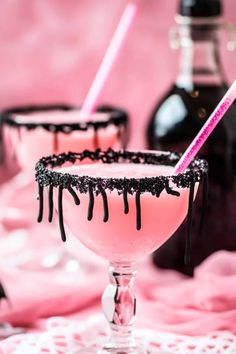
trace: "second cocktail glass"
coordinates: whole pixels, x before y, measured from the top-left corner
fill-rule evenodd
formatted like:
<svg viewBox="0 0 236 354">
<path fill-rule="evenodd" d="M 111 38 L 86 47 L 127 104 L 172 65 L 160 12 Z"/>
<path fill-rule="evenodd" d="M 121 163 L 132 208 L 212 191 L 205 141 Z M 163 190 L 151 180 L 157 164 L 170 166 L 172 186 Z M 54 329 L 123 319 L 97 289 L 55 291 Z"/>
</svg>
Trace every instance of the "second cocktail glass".
<svg viewBox="0 0 236 354">
<path fill-rule="evenodd" d="M 18 107 L 7 110 L 2 114 L 3 128 L 3 139 L 6 147 L 13 146 L 10 150 L 15 156 L 22 170 L 32 176 L 32 171 L 37 161 L 41 156 L 76 150 L 92 149 L 101 148 L 101 149 L 125 147 L 127 143 L 127 115 L 124 110 L 110 106 L 102 106 L 94 113 L 88 115 L 80 113 L 79 108 L 67 105 L 44 105 L 40 106 Z"/>
<path fill-rule="evenodd" d="M 103 349 L 98 349 L 97 353 L 104 354 L 110 353 L 115 354 L 142 354 L 146 353 L 136 342 L 132 334 L 132 327 L 136 310 L 136 299 L 133 284 L 136 271 L 135 262 L 144 256 L 149 254 L 159 247 L 170 237 L 183 221 L 187 214 L 187 248 L 189 248 L 189 241 L 193 202 L 200 182 L 207 180 L 207 163 L 203 160 L 195 159 L 184 174 L 172 175 L 173 168 L 179 159 L 179 154 L 149 152 L 115 151 L 110 149 L 104 152 L 99 150 L 93 152 L 71 153 L 43 158 L 39 161 L 36 167 L 36 178 L 39 188 L 40 217 L 44 214 L 43 206 L 45 197 L 44 188 L 48 189 L 48 204 L 51 206 L 49 212 L 51 216 L 54 204 L 58 212 L 60 229 L 62 240 L 66 239 L 64 221 L 75 236 L 86 246 L 100 256 L 108 260 L 110 264 L 109 271 L 110 283 L 103 294 L 102 301 L 103 311 L 110 325 L 111 333 L 110 339 Z M 93 349 L 89 348 L 78 353 L 93 353 Z"/>
<path fill-rule="evenodd" d="M 34 175 L 34 167 L 38 159 L 42 156 L 59 153 L 67 151 L 102 148 L 106 149 L 110 147 L 117 148 L 125 147 L 127 142 L 127 114 L 122 110 L 118 108 L 110 106 L 101 106 L 95 113 L 87 115 L 81 114 L 79 108 L 67 105 L 38 105 L 40 106 L 19 107 L 13 108 L 3 112 L 3 134 L 5 149 L 5 155 L 8 165 L 19 165 L 21 172 L 4 187 L 1 192 L 1 201 L 4 202 L 1 215 L 1 221 L 6 227 L 11 229 L 32 226 L 35 222 L 35 215 L 37 208 L 37 203 L 32 196 L 35 190 Z M 54 253 L 54 241 L 53 237 L 49 243 L 47 239 L 40 247 L 40 250 L 36 247 L 39 254 L 25 255 L 19 261 L 18 265 L 24 268 L 37 269 L 50 268 L 60 263 L 62 259 L 61 254 L 66 254 L 60 250 L 61 246 L 55 246 L 59 251 Z M 51 245 L 47 246 L 51 241 Z"/>
</svg>

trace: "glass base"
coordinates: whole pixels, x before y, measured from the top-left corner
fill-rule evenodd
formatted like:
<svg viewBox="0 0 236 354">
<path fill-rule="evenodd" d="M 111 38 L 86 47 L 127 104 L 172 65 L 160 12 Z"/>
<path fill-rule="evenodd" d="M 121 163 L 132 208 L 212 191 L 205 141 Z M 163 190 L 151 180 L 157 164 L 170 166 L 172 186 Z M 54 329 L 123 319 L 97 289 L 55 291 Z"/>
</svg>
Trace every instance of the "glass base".
<svg viewBox="0 0 236 354">
<path fill-rule="evenodd" d="M 115 349 L 107 351 L 106 349 L 98 350 L 93 349 L 95 348 L 87 348 L 85 349 L 80 350 L 75 354 L 155 354 L 148 351 L 140 350 L 131 350 L 131 351 L 128 349 Z M 167 354 L 165 353 L 161 353 L 157 352 L 159 353 L 154 353 L 157 354 Z"/>
<path fill-rule="evenodd" d="M 94 347 L 88 348 L 84 348 L 77 350 L 79 351 L 74 354 L 170 354 L 172 353 L 161 350 L 151 350 L 145 349 L 141 347 L 125 348 L 119 348 L 121 349 L 113 348 L 108 348 L 98 349 L 93 346 Z"/>
<path fill-rule="evenodd" d="M 125 348 L 125 347 L 123 348 L 105 348 L 98 351 L 98 354 L 150 354 L 149 352 L 144 350 L 143 348 L 137 347 L 129 347 Z"/>
</svg>

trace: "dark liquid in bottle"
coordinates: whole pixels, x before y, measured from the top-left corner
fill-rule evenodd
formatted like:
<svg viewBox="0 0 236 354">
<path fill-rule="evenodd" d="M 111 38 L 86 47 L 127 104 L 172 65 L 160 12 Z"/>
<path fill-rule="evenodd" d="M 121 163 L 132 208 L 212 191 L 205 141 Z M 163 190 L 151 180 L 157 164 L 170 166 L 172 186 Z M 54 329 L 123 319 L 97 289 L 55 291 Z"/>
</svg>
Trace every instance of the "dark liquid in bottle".
<svg viewBox="0 0 236 354">
<path fill-rule="evenodd" d="M 194 267 L 212 253 L 220 249 L 231 250 L 236 250 L 236 188 L 235 184 L 236 168 L 236 106 L 233 105 L 199 152 L 202 157 L 206 158 L 209 163 L 209 199 L 203 235 L 201 237 L 199 231 L 201 204 L 199 194 L 194 206 L 194 219 L 192 233 L 192 244 L 191 267 L 184 266 L 185 226 L 181 226 L 176 232 L 161 248 L 154 253 L 154 263 L 160 267 L 175 269 L 191 275 Z M 227 90 L 227 86 L 211 86 L 195 85 L 191 91 L 187 91 L 174 85 L 168 93 L 155 109 L 148 128 L 148 144 L 150 149 L 159 149 L 183 152 L 190 143 L 224 95 Z"/>
</svg>

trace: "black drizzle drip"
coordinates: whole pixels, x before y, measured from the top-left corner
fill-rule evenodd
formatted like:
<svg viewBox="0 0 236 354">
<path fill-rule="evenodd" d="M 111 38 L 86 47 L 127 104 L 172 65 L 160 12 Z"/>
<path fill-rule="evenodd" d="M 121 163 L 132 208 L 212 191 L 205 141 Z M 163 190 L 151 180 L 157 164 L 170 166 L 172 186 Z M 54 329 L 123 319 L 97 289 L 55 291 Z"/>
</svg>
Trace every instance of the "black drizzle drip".
<svg viewBox="0 0 236 354">
<path fill-rule="evenodd" d="M 135 196 L 136 212 L 136 229 L 139 230 L 141 229 L 141 205 L 140 198 L 141 192 L 139 191 L 137 191 Z"/>
<path fill-rule="evenodd" d="M 95 151 L 90 151 L 86 150 L 80 153 L 66 153 L 43 158 L 36 164 L 36 179 L 39 185 L 39 198 L 40 204 L 39 217 L 39 221 L 42 221 L 43 198 L 43 187 L 49 187 L 49 196 L 51 192 L 52 188 L 59 188 L 58 195 L 58 210 L 60 227 L 62 240 L 66 241 L 63 218 L 63 189 L 67 189 L 72 196 L 75 204 L 79 205 L 80 201 L 74 188 L 80 193 L 88 193 L 89 199 L 87 219 L 91 221 L 93 217 L 94 201 L 95 196 L 102 196 L 104 213 L 103 218 L 104 222 L 107 222 L 109 218 L 109 211 L 106 190 L 111 191 L 116 190 L 118 194 L 123 194 L 124 214 L 129 213 L 128 195 L 135 195 L 136 217 L 136 229 L 141 230 L 141 194 L 145 192 L 150 193 L 155 197 L 159 197 L 164 190 L 175 197 L 180 197 L 180 192 L 174 188 L 189 188 L 189 197 L 187 219 L 186 246 L 186 253 L 185 260 L 188 265 L 190 258 L 191 234 L 194 188 L 196 183 L 203 181 L 203 208 L 206 204 L 208 163 L 204 160 L 196 158 L 190 165 L 186 172 L 177 175 L 140 178 L 103 178 L 74 175 L 67 173 L 62 173 L 52 170 L 66 163 L 67 165 L 79 163 L 85 159 L 94 162 L 98 161 L 104 164 L 117 163 L 126 161 L 127 163 L 140 164 L 166 165 L 175 166 L 180 158 L 181 154 L 175 153 L 166 153 L 160 154 L 153 152 L 134 152 L 125 150 L 119 151 L 115 151 L 111 149 L 104 151 L 98 149 Z"/>
<path fill-rule="evenodd" d="M 48 220 L 50 222 L 52 222 L 53 218 L 53 186 L 51 185 L 49 186 L 48 199 L 48 205 L 49 209 Z"/>
<path fill-rule="evenodd" d="M 78 196 L 74 190 L 71 186 L 68 186 L 68 190 L 72 196 L 76 205 L 79 205 L 80 204 L 80 200 Z"/>
<path fill-rule="evenodd" d="M 125 214 L 128 214 L 129 212 L 128 196 L 128 195 L 126 187 L 124 187 L 123 194 L 124 211 Z"/>
<path fill-rule="evenodd" d="M 107 196 L 105 190 L 100 186 L 98 186 L 100 192 L 103 200 L 104 215 L 103 220 L 105 222 L 107 222 L 109 218 L 108 205 Z"/>
<path fill-rule="evenodd" d="M 8 297 L 4 288 L 2 284 L 0 282 L 0 302 L 4 299 L 8 300 L 9 301 Z"/>
<path fill-rule="evenodd" d="M 208 174 L 204 174 L 203 178 L 202 187 L 202 209 L 201 213 L 200 230 L 200 235 L 202 238 L 204 226 L 206 215 L 207 208 L 208 204 L 208 191 L 209 187 Z"/>
<path fill-rule="evenodd" d="M 93 145 L 94 143 L 94 149 L 97 149 L 99 147 L 98 134 L 98 130 L 96 126 L 94 126 L 94 140 Z"/>
<path fill-rule="evenodd" d="M 43 205 L 44 201 L 43 196 L 44 187 L 38 183 L 38 191 L 39 207 L 39 211 L 37 221 L 40 222 L 42 221 L 43 217 Z"/>
<path fill-rule="evenodd" d="M 91 183 L 90 182 L 88 186 L 89 194 L 89 198 L 88 213 L 87 218 L 89 221 L 92 220 L 93 216 L 94 200 L 93 188 Z"/>
<path fill-rule="evenodd" d="M 19 127 L 21 126 L 17 127 L 17 132 L 19 141 L 21 141 L 21 127 Z"/>
<path fill-rule="evenodd" d="M 62 204 L 63 192 L 63 186 L 61 185 L 59 186 L 58 197 L 58 210 L 59 224 L 61 236 L 62 241 L 65 242 L 66 240 L 66 236 L 64 228 L 63 215 L 63 208 Z"/>
<path fill-rule="evenodd" d="M 185 243 L 185 264 L 188 265 L 190 264 L 191 248 L 191 234 L 192 222 L 193 206 L 194 194 L 194 190 L 195 184 L 190 185 L 189 196 L 188 210 L 187 217 L 187 227 Z"/>
<path fill-rule="evenodd" d="M 53 151 L 55 154 L 58 150 L 59 145 L 58 132 L 54 132 L 53 137 Z"/>
</svg>

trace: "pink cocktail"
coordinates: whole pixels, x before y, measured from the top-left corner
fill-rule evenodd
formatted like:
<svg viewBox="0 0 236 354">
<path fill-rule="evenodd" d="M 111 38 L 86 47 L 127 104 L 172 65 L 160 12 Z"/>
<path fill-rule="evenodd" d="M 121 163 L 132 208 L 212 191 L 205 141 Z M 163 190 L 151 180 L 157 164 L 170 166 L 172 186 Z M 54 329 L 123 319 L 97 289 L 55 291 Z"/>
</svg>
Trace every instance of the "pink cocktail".
<svg viewBox="0 0 236 354">
<path fill-rule="evenodd" d="M 48 106 L 37 106 L 13 108 L 3 113 L 3 133 L 5 145 L 10 145 L 22 170 L 26 173 L 31 175 L 35 164 L 41 156 L 45 156 L 50 154 L 99 148 L 106 149 L 110 147 L 118 148 L 125 144 L 125 133 L 127 125 L 127 117 L 124 111 L 110 107 L 91 114 L 80 113 L 79 109 L 71 106 L 61 105 L 50 105 Z"/>
<path fill-rule="evenodd" d="M 111 150 L 101 151 L 64 154 L 52 157 L 42 158 L 38 163 L 36 169 L 36 177 L 39 187 L 39 215 L 43 218 L 43 210 L 44 188 L 48 188 L 48 204 L 51 206 L 49 212 L 52 213 L 53 203 L 58 212 L 61 235 L 64 242 L 66 238 L 64 222 L 80 241 L 93 251 L 110 262 L 110 283 L 104 293 L 102 300 L 103 309 L 111 328 L 111 337 L 108 343 L 99 353 L 111 353 L 142 354 L 146 352 L 136 344 L 132 334 L 132 326 L 136 309 L 136 301 L 133 286 L 133 279 L 135 275 L 135 262 L 141 257 L 149 254 L 164 243 L 178 227 L 187 215 L 188 227 L 188 235 L 190 230 L 193 201 L 199 184 L 207 176 L 207 163 L 203 160 L 195 159 L 185 173 L 171 176 L 173 168 L 180 157 L 175 154 L 167 153 L 117 151 Z M 85 353 L 93 353 L 90 347 Z M 187 237 L 187 246 L 190 244 Z"/>
<path fill-rule="evenodd" d="M 161 197 L 156 199 L 154 204 L 151 193 L 144 193 L 139 196 L 141 206 L 140 225 L 138 225 L 137 216 L 136 194 L 127 194 L 127 203 L 129 210 L 127 213 L 123 213 L 124 206 L 124 202 L 122 194 L 118 194 L 116 190 L 107 192 L 108 211 L 107 222 L 101 222 L 105 218 L 104 207 L 104 202 L 103 198 L 96 198 L 93 210 L 92 222 L 83 216 L 87 214 L 88 195 L 84 194 L 80 194 L 80 208 L 71 202 L 71 195 L 66 190 L 63 196 L 64 220 L 74 234 L 90 249 L 102 257 L 108 259 L 113 262 L 132 262 L 143 256 L 152 252 L 157 248 L 161 246 L 178 227 L 185 217 L 187 213 L 189 193 L 187 189 L 176 188 L 176 192 L 180 193 L 179 197 L 175 198 L 164 190 Z M 100 178 L 141 178 L 165 175 L 171 175 L 173 168 L 168 166 L 142 165 L 119 163 L 121 164 L 106 164 L 105 166 L 96 164 L 81 166 L 71 166 L 60 169 L 58 172 Z M 152 231 L 156 229 L 156 222 L 157 218 L 161 220 L 155 233 Z"/>
<path fill-rule="evenodd" d="M 8 165 L 19 166 L 22 172 L 1 191 L 1 200 L 4 201 L 4 209 L 1 215 L 1 221 L 7 225 L 10 223 L 8 213 L 6 208 L 14 208 L 21 219 L 21 226 L 34 222 L 35 208 L 37 207 L 32 199 L 32 189 L 35 188 L 34 177 L 34 166 L 41 156 L 71 151 L 81 151 L 85 149 L 95 149 L 97 148 L 106 149 L 110 147 L 115 148 L 125 147 L 127 140 L 127 116 L 125 112 L 118 108 L 109 106 L 104 106 L 98 111 L 90 115 L 81 114 L 78 108 L 66 105 L 41 105 L 39 106 L 19 107 L 6 110 L 2 115 L 3 122 L 2 126 L 3 138 L 6 153 L 5 156 Z M 14 224 L 14 219 L 10 224 Z M 18 220 L 15 224 L 18 226 Z"/>
<path fill-rule="evenodd" d="M 13 229 L 18 228 L 30 227 L 35 224 L 35 215 L 37 212 L 37 200 L 31 196 L 36 194 L 36 188 L 34 180 L 34 168 L 37 161 L 40 157 L 53 154 L 77 150 L 91 149 L 95 149 L 99 148 L 106 149 L 110 147 L 117 148 L 124 147 L 127 141 L 127 116 L 125 112 L 118 108 L 110 106 L 102 106 L 95 113 L 89 114 L 82 114 L 79 109 L 71 106 L 61 105 L 49 105 L 47 106 L 37 106 L 13 108 L 3 113 L 3 130 L 5 146 L 11 146 L 7 153 L 8 164 L 19 165 L 21 172 L 5 186 L 1 189 L 0 198 L 1 202 L 0 207 L 0 222 L 7 228 Z M 65 254 L 65 248 L 55 242 L 55 238 L 46 236 L 42 242 L 41 251 L 45 256 L 37 257 L 38 247 L 29 258 L 34 261 L 25 261 L 21 266 L 28 267 L 28 263 L 35 269 L 42 269 L 56 265 L 60 264 L 63 255 L 63 263 L 67 263 L 70 258 Z M 73 256 L 78 259 L 78 253 Z M 32 236 L 30 240 L 34 240 Z M 73 254 L 73 250 L 69 251 Z"/>
</svg>

